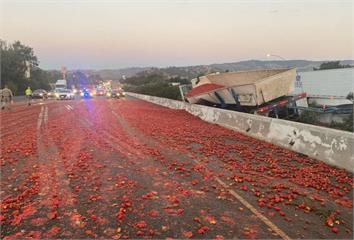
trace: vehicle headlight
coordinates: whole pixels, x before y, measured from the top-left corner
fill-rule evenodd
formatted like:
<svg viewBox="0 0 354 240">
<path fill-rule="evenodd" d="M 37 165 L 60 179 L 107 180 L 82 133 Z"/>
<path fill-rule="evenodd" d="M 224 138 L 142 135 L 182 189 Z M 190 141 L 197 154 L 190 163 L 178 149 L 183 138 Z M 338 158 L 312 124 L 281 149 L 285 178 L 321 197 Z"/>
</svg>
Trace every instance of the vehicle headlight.
<svg viewBox="0 0 354 240">
<path fill-rule="evenodd" d="M 39 93 L 39 96 L 43 96 L 43 93 Z"/>
<path fill-rule="evenodd" d="M 79 94 L 82 96 L 84 96 L 84 93 L 82 92 Z"/>
<path fill-rule="evenodd" d="M 125 96 L 125 92 L 122 92 L 122 95 Z"/>
<path fill-rule="evenodd" d="M 111 96 L 111 93 L 109 93 L 105 94 L 109 97 Z"/>
<path fill-rule="evenodd" d="M 75 89 L 73 89 L 73 93 L 76 94 L 77 92 L 77 90 Z"/>
<path fill-rule="evenodd" d="M 56 95 L 54 96 L 59 97 L 59 94 L 57 93 L 54 94 Z"/>
</svg>

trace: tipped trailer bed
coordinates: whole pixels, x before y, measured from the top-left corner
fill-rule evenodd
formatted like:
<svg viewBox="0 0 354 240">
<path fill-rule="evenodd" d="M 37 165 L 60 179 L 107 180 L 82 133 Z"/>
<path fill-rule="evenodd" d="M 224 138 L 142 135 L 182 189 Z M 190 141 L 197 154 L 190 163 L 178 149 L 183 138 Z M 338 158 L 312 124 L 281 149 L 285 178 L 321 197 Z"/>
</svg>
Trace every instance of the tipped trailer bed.
<svg viewBox="0 0 354 240">
<path fill-rule="evenodd" d="M 285 96 L 294 91 L 294 83 L 296 75 L 296 69 L 272 69 L 270 70 L 258 70 L 234 72 L 220 73 L 211 74 L 197 78 L 192 80 L 193 89 L 186 94 L 187 100 L 191 103 L 197 103 L 204 100 L 215 104 L 224 105 L 234 105 L 256 107 L 280 97 Z"/>
<path fill-rule="evenodd" d="M 294 91 L 296 74 L 296 68 L 288 68 L 286 69 L 277 69 L 257 70 L 234 72 L 220 73 L 216 73 L 192 79 L 192 89 L 184 97 L 191 103 L 215 106 L 232 110 L 279 118 L 289 118 L 298 115 L 297 106 L 307 107 L 306 93 L 295 95 L 289 95 Z"/>
</svg>

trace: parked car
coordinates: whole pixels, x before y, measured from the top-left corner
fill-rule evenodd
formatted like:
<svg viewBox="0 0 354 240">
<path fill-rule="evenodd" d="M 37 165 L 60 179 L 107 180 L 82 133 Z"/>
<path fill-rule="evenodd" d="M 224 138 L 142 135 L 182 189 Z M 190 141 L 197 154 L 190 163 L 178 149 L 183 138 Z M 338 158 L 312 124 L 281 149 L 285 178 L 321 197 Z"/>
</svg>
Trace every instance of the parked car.
<svg viewBox="0 0 354 240">
<path fill-rule="evenodd" d="M 36 89 L 38 90 L 34 90 L 32 93 L 32 98 L 46 99 L 48 96 L 48 94 L 46 90 L 42 89 Z"/>
<path fill-rule="evenodd" d="M 106 96 L 110 98 L 120 98 L 125 96 L 125 93 L 121 90 L 112 90 L 109 92 L 107 92 Z"/>
<path fill-rule="evenodd" d="M 100 89 L 96 91 L 96 96 L 104 96 L 105 95 L 105 91 L 102 89 Z"/>
<path fill-rule="evenodd" d="M 59 100 L 67 100 L 74 99 L 74 95 L 72 91 L 69 89 L 57 89 L 56 92 L 56 99 Z"/>
<path fill-rule="evenodd" d="M 47 97 L 50 98 L 56 98 L 56 92 L 55 91 L 51 91 L 47 93 Z"/>
</svg>

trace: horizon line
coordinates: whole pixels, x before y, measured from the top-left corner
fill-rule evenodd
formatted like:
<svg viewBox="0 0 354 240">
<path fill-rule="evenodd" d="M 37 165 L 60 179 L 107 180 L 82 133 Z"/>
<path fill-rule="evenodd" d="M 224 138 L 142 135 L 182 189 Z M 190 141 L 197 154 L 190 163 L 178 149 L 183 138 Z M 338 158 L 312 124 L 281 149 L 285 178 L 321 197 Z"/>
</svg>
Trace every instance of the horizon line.
<svg viewBox="0 0 354 240">
<path fill-rule="evenodd" d="M 300 61 L 321 62 L 343 61 L 354 61 L 354 59 L 336 59 L 330 60 L 326 59 L 322 60 L 318 60 L 298 59 L 293 59 L 283 60 L 279 59 L 269 60 L 250 59 L 246 60 L 243 60 L 231 62 L 211 63 L 206 64 L 186 65 L 180 65 L 160 66 L 131 66 L 116 68 L 68 68 L 74 70 L 91 70 L 95 71 L 112 70 L 120 70 L 134 68 L 153 68 L 162 69 L 174 67 L 182 68 L 195 67 L 202 66 L 206 66 L 222 64 L 228 64 L 244 62 L 252 61 L 265 62 L 281 62 Z M 56 70 L 60 71 L 60 68 L 41 68 L 44 70 L 51 71 Z"/>
</svg>

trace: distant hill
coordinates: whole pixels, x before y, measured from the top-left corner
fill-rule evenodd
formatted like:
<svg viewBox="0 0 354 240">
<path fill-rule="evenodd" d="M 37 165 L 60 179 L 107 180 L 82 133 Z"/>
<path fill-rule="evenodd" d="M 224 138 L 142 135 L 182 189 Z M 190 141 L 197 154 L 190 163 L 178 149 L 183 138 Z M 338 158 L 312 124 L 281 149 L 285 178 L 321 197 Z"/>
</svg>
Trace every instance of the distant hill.
<svg viewBox="0 0 354 240">
<path fill-rule="evenodd" d="M 220 72 L 231 71 L 238 71 L 256 69 L 266 69 L 281 68 L 296 67 L 300 72 L 307 71 L 313 71 L 313 67 L 317 68 L 323 63 L 328 61 L 291 60 L 284 60 L 270 61 L 250 60 L 237 62 L 203 65 L 190 66 L 174 67 L 158 68 L 154 67 L 137 67 L 118 69 L 92 70 L 81 70 L 87 74 L 96 74 L 100 75 L 102 79 L 110 79 L 114 80 L 118 79 L 122 79 L 123 76 L 130 77 L 139 74 L 158 74 L 163 75 L 169 77 L 180 77 L 190 79 L 195 77 L 199 75 L 203 75 L 211 72 L 215 72 L 220 71 Z M 343 60 L 339 62 L 344 65 L 354 65 L 354 60 Z"/>
<path fill-rule="evenodd" d="M 132 68 L 114 69 L 110 69 L 100 70 L 96 72 L 103 78 L 101 79 L 120 79 L 124 76 L 126 77 L 130 77 L 135 75 L 138 73 L 152 69 L 151 67 L 130 67 Z"/>
<path fill-rule="evenodd" d="M 82 70 L 80 68 L 80 71 L 86 74 L 91 75 L 100 75 L 101 79 L 106 80 L 116 80 L 120 79 L 124 76 L 126 77 L 130 77 L 142 72 L 152 69 L 154 69 L 150 67 L 132 67 L 130 68 L 116 69 L 112 69 L 92 70 L 88 70 L 90 69 Z M 78 71 L 76 70 L 67 71 L 69 72 L 69 74 Z"/>
</svg>

